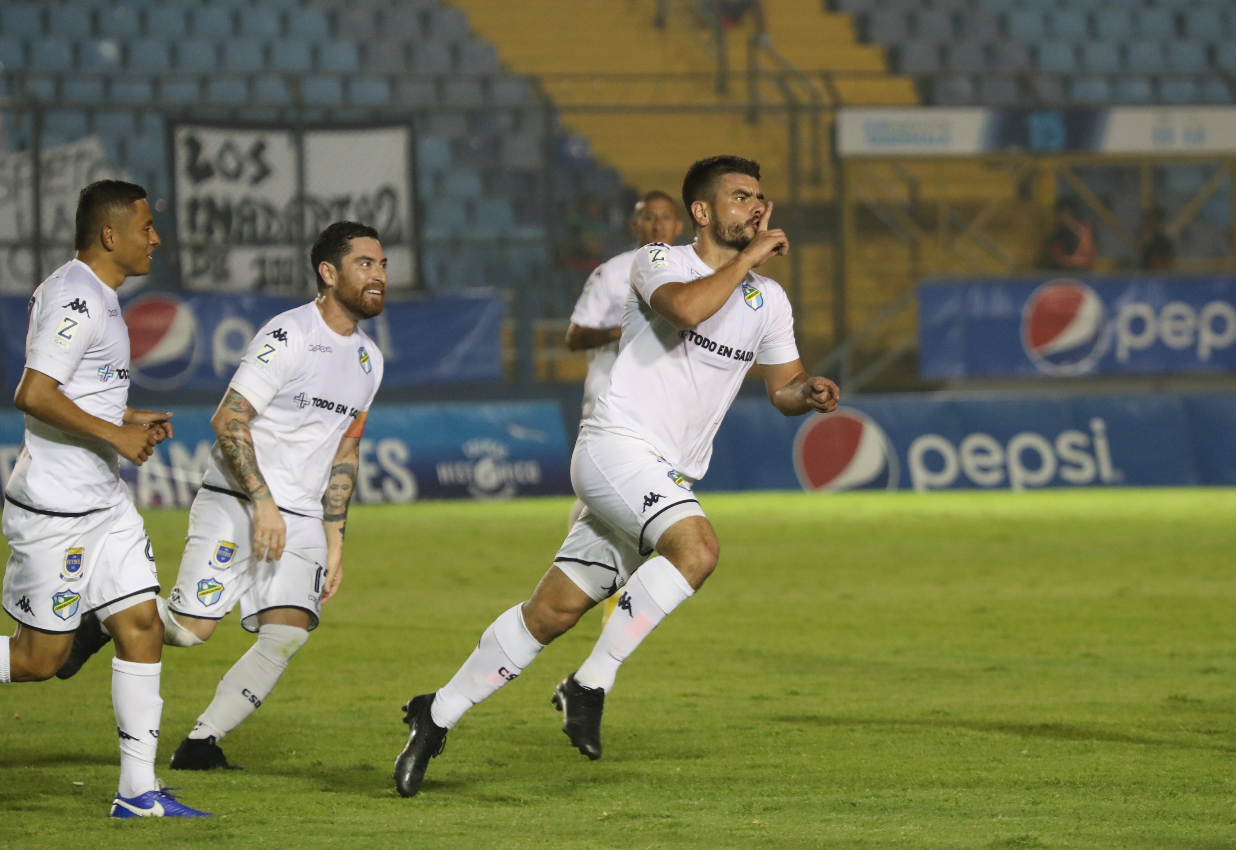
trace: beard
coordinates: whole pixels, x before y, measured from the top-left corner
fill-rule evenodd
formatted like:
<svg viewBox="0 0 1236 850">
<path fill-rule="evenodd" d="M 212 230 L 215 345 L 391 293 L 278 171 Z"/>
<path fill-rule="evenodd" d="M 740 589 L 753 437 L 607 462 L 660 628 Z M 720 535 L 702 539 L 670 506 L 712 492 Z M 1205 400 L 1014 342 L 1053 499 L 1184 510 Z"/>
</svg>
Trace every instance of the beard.
<svg viewBox="0 0 1236 850">
<path fill-rule="evenodd" d="M 367 303 L 365 297 L 365 290 L 369 284 L 362 284 L 354 289 L 350 288 L 345 290 L 336 286 L 336 298 L 342 306 L 363 319 L 369 319 L 378 315 L 383 311 L 384 297 L 376 299 L 376 303 L 372 300 Z"/>
<path fill-rule="evenodd" d="M 715 221 L 710 225 L 711 235 L 717 244 L 740 251 L 745 249 L 750 243 L 753 237 L 747 235 L 747 223 L 723 223 Z"/>
</svg>

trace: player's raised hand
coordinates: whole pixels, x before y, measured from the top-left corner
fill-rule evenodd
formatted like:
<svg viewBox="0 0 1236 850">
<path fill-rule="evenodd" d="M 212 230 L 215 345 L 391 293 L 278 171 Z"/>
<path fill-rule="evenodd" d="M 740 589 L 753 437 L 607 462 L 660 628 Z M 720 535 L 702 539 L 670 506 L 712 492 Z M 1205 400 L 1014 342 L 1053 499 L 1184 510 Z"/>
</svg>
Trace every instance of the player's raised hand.
<svg viewBox="0 0 1236 850">
<path fill-rule="evenodd" d="M 768 202 L 760 218 L 755 235 L 750 244 L 741 252 L 751 260 L 752 268 L 762 266 L 767 260 L 776 255 L 784 256 L 788 253 L 789 247 L 788 239 L 784 231 L 779 229 L 769 229 L 769 223 L 773 208 L 773 202 Z"/>
<path fill-rule="evenodd" d="M 822 377 L 810 377 L 803 385 L 804 396 L 807 404 L 810 408 L 822 413 L 828 413 L 836 410 L 839 400 L 839 389 L 833 381 Z"/>
<path fill-rule="evenodd" d="M 282 555 L 286 540 L 286 524 L 273 499 L 268 498 L 254 504 L 253 517 L 253 533 L 252 552 L 255 560 L 278 561 Z"/>
<path fill-rule="evenodd" d="M 158 440 L 153 441 L 149 426 L 144 424 L 126 424 L 119 427 L 110 441 L 121 456 L 138 466 L 145 462 L 151 455 Z"/>
</svg>

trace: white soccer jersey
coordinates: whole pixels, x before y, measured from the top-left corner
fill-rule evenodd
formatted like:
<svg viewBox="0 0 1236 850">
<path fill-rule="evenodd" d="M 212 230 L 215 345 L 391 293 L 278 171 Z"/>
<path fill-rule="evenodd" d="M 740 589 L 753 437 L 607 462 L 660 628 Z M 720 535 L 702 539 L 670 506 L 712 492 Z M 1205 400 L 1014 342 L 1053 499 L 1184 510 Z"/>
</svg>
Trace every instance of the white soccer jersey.
<svg viewBox="0 0 1236 850">
<path fill-rule="evenodd" d="M 699 480 L 708 469 L 714 436 L 752 362 L 774 365 L 798 360 L 790 302 L 781 287 L 771 279 L 750 272 L 719 311 L 693 329 L 678 331 L 648 305 L 655 289 L 668 282 L 687 282 L 710 275 L 714 271 L 699 258 L 693 246 L 671 246 L 654 242 L 638 250 L 631 270 L 631 291 L 626 305 L 620 351 L 610 375 L 610 388 L 599 400 L 587 426 L 637 437 L 649 443 L 684 476 Z"/>
<path fill-rule="evenodd" d="M 327 326 L 315 302 L 311 302 L 273 317 L 253 339 L 230 385 L 253 405 L 259 414 L 250 424 L 257 462 L 278 507 L 306 516 L 322 518 L 322 500 L 338 445 L 358 414 L 368 411 L 380 384 L 383 372 L 383 358 L 375 343 L 358 328 L 351 336 L 340 336 Z M 203 484 L 207 486 L 243 493 L 225 464 L 216 441 Z"/>
<path fill-rule="evenodd" d="M 85 263 L 75 259 L 59 268 L 39 286 L 31 300 L 25 366 L 57 380 L 62 393 L 84 411 L 114 424 L 122 425 L 129 389 L 130 341 L 115 291 L 103 283 Z M 126 498 L 128 492 L 119 478 L 117 450 L 107 442 L 70 435 L 27 415 L 22 448 L 5 492 L 15 501 L 41 510 L 68 513 L 92 511 L 114 506 Z"/>
<path fill-rule="evenodd" d="M 638 248 L 618 255 L 598 266 L 589 277 L 571 315 L 570 321 L 577 326 L 598 329 L 618 327 L 622 324 L 627 297 L 630 290 L 630 274 L 632 262 Z M 609 385 L 609 373 L 617 357 L 620 342 L 614 341 L 587 351 L 589 365 L 584 387 L 582 416 L 585 420 L 592 415 L 596 401 Z"/>
</svg>

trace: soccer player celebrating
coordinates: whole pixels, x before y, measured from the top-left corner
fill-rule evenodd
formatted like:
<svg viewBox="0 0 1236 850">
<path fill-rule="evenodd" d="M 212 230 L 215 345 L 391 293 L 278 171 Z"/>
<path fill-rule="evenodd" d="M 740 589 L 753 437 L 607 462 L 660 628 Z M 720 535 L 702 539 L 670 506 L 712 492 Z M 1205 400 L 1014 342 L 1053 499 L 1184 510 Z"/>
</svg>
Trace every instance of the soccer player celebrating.
<svg viewBox="0 0 1236 850">
<path fill-rule="evenodd" d="M 195 647 L 211 637 L 219 620 L 239 603 L 243 628 L 258 635 L 256 642 L 221 679 L 213 700 L 172 756 L 171 769 L 200 770 L 231 767 L 217 743 L 262 704 L 320 619 L 321 604 L 335 595 L 342 579 L 342 555 L 346 518 L 359 464 L 359 447 L 367 414 L 383 375 L 383 358 L 377 346 L 357 324 L 382 312 L 386 285 L 386 259 L 374 228 L 347 221 L 330 224 L 318 237 L 310 251 L 319 286 L 316 300 L 273 317 L 254 337 L 211 422 L 217 437 L 202 485 L 191 506 L 187 541 L 176 583 L 168 600 L 158 600 L 167 645 Z"/>
<path fill-rule="evenodd" d="M 49 680 L 69 655 L 80 618 L 89 611 L 106 624 L 117 645 L 112 667 L 112 696 L 121 750 L 119 787 L 111 809 L 111 817 L 206 817 L 210 814 L 184 806 L 158 784 L 154 771 L 162 708 L 160 682 L 163 629 L 154 601 L 159 588 L 151 544 L 118 470 L 119 455 L 140 466 L 158 443 L 172 435 L 171 414 L 128 408 L 130 342 L 116 293 L 127 277 L 149 274 L 152 253 L 160 244 L 142 186 L 106 179 L 81 190 L 75 218 L 76 258 L 56 270 L 36 291 L 30 303 L 25 368 L 15 395 L 15 406 L 27 414 L 22 449 L 4 494 L 3 531 L 11 549 L 3 584 L 3 607 L 19 624 L 13 637 L 0 637 L 0 683 Z"/>
<path fill-rule="evenodd" d="M 806 375 L 796 349 L 790 304 L 780 285 L 752 271 L 789 248 L 785 232 L 768 227 L 773 206 L 760 193 L 758 164 L 737 156 L 718 156 L 694 163 L 683 181 L 683 199 L 695 231 L 693 246 L 652 243 L 637 251 L 623 326 L 622 346 L 611 373 L 611 384 L 582 428 L 572 459 L 572 486 L 586 507 L 529 600 L 499 615 L 456 675 L 438 692 L 414 697 L 404 708 L 410 738 L 395 764 L 395 787 L 405 797 L 418 793 L 430 758 L 441 753 L 448 730 L 472 707 L 518 676 L 545 645 L 574 626 L 585 611 L 622 588 L 618 606 L 584 664 L 557 686 L 552 701 L 564 714 L 563 728 L 573 745 L 592 760 L 601 756 L 600 726 L 605 695 L 612 689 L 620 665 L 667 615 L 696 592 L 717 565 L 720 544 L 691 488 L 707 471 L 714 435 L 752 362 L 759 363 L 771 403 L 787 416 L 835 410 L 840 392 L 830 380 Z"/>
</svg>

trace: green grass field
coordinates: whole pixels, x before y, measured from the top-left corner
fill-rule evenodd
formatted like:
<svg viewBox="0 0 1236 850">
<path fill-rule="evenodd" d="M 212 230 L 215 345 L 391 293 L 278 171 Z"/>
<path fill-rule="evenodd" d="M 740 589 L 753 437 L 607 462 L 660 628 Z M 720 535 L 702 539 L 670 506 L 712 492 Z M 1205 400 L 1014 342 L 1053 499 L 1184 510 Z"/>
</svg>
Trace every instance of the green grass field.
<svg viewBox="0 0 1236 850">
<path fill-rule="evenodd" d="M 959 494 L 731 495 L 703 499 L 722 541 L 721 566 L 700 594 L 667 620 L 624 667 L 606 710 L 604 759 L 592 764 L 569 747 L 549 699 L 554 683 L 580 663 L 600 628 L 595 614 L 547 650 L 522 677 L 463 718 L 415 800 L 398 798 L 390 769 L 407 736 L 398 707 L 411 695 L 436 688 L 453 673 L 492 618 L 527 595 L 563 538 L 568 499 L 353 508 L 344 589 L 271 698 L 224 745 L 243 772 L 159 774 L 190 803 L 218 813 L 210 822 L 110 822 L 104 818 L 116 783 L 118 756 L 108 691 L 110 646 L 72 681 L 0 686 L 0 846 L 24 848 L 590 848 L 1236 848 L 1236 578 L 1233 574 L 1236 491 L 1162 490 Z M 206 647 L 165 650 L 162 765 L 209 700 L 220 676 L 252 641 L 232 616 Z M 153 512 L 147 519 L 165 587 L 175 578 L 187 514 Z"/>
</svg>

